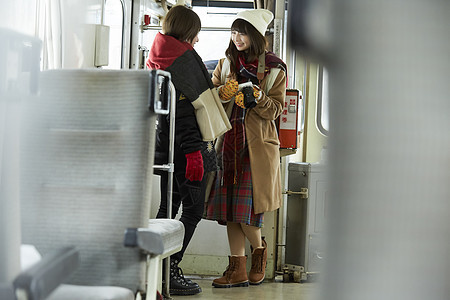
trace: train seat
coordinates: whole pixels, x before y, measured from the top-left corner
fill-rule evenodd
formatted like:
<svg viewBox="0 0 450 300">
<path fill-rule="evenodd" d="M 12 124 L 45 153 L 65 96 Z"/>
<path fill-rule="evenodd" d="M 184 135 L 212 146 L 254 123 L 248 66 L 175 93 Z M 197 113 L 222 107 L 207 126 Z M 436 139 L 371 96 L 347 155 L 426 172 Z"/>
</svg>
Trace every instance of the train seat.
<svg viewBox="0 0 450 300">
<path fill-rule="evenodd" d="M 56 289 L 60 285 L 62 281 L 69 277 L 73 271 L 77 268 L 79 260 L 79 251 L 74 247 L 68 246 L 51 252 L 43 258 L 26 268 L 15 278 L 11 284 L 0 284 L 0 299 L 5 300 L 28 299 L 32 299 L 37 300 L 44 299 Z"/>
<path fill-rule="evenodd" d="M 184 232 L 183 224 L 176 220 L 164 220 L 149 224 L 156 115 L 148 109 L 152 100 L 150 94 L 151 72 L 143 70 L 117 70 L 80 69 L 76 70 L 54 70 L 42 72 L 40 78 L 40 95 L 28 100 L 24 108 L 21 172 L 21 222 L 23 243 L 32 244 L 45 256 L 50 250 L 67 244 L 74 245 L 79 249 L 80 263 L 78 268 L 66 283 L 55 291 L 48 299 L 85 299 L 92 294 L 98 294 L 102 300 L 106 294 L 110 294 L 112 299 L 118 299 L 117 294 L 124 299 L 134 299 L 137 294 L 147 294 L 153 300 L 156 294 L 155 283 L 160 281 L 161 276 L 157 276 L 161 259 L 181 249 Z M 130 232 L 129 228 L 134 228 L 134 241 Z M 147 283 L 152 284 L 152 290 L 148 289 Z"/>
</svg>

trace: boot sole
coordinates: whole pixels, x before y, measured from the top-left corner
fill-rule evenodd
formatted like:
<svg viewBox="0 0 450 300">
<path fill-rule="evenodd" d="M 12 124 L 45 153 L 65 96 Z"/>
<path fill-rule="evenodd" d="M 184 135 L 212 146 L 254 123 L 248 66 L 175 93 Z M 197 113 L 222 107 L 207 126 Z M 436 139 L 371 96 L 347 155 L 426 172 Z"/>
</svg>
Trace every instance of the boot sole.
<svg viewBox="0 0 450 300">
<path fill-rule="evenodd" d="M 199 289 L 181 290 L 182 289 L 178 290 L 179 289 L 175 290 L 169 289 L 170 296 L 171 295 L 176 295 L 185 296 L 194 295 L 198 294 L 202 292 L 201 288 L 197 288 Z"/>
<path fill-rule="evenodd" d="M 249 282 L 248 281 L 246 282 L 231 284 L 223 284 L 225 285 L 214 283 L 213 281 L 212 285 L 217 288 L 224 288 L 241 287 L 247 287 L 249 286 Z"/>
<path fill-rule="evenodd" d="M 264 277 L 261 281 L 257 282 L 253 282 L 249 281 L 249 284 L 252 285 L 259 285 L 263 283 L 264 279 Z"/>
</svg>

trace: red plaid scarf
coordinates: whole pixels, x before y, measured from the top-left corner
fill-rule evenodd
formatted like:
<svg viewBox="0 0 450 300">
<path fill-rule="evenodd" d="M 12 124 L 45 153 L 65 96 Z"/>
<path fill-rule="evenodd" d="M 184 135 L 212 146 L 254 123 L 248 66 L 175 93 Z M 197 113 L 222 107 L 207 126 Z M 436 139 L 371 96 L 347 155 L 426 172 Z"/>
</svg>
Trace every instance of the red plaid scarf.
<svg viewBox="0 0 450 300">
<path fill-rule="evenodd" d="M 244 56 L 239 52 L 236 68 L 238 75 L 244 77 L 243 82 L 250 80 L 255 84 L 259 85 L 260 82 L 258 81 L 257 77 L 258 59 L 250 63 L 247 63 Z M 287 68 L 285 63 L 272 52 L 268 51 L 265 54 L 265 62 L 264 77 L 269 73 L 272 68 L 280 68 L 285 72 L 287 78 Z"/>
</svg>

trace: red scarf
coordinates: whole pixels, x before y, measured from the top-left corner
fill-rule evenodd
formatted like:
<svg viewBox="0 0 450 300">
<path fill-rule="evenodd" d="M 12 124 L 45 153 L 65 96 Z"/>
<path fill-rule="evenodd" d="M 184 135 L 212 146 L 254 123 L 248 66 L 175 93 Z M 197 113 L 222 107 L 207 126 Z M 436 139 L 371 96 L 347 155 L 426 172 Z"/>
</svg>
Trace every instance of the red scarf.
<svg viewBox="0 0 450 300">
<path fill-rule="evenodd" d="M 150 50 L 148 59 L 146 63 L 147 67 L 151 69 L 159 69 L 164 70 L 171 65 L 175 59 L 179 57 L 185 52 L 189 50 L 193 50 L 193 47 L 189 43 L 180 41 L 174 37 L 158 33 L 155 38 L 153 42 L 152 46 Z"/>
</svg>

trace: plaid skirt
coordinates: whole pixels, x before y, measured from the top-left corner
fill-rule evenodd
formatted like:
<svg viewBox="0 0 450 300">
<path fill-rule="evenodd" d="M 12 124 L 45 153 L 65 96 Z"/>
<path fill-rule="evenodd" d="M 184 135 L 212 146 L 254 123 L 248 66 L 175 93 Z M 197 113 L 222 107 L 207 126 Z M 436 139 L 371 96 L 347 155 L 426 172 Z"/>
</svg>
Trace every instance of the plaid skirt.
<svg viewBox="0 0 450 300">
<path fill-rule="evenodd" d="M 262 227 L 264 213 L 256 214 L 254 213 L 252 192 L 252 183 L 249 158 L 248 153 L 244 158 L 242 164 L 242 172 L 239 177 L 237 184 L 233 184 L 226 186 L 222 184 L 222 170 L 218 171 L 211 190 L 210 197 L 206 203 L 204 219 L 206 219 L 218 221 L 219 224 L 226 225 L 227 222 L 242 223 L 257 227 Z"/>
</svg>

